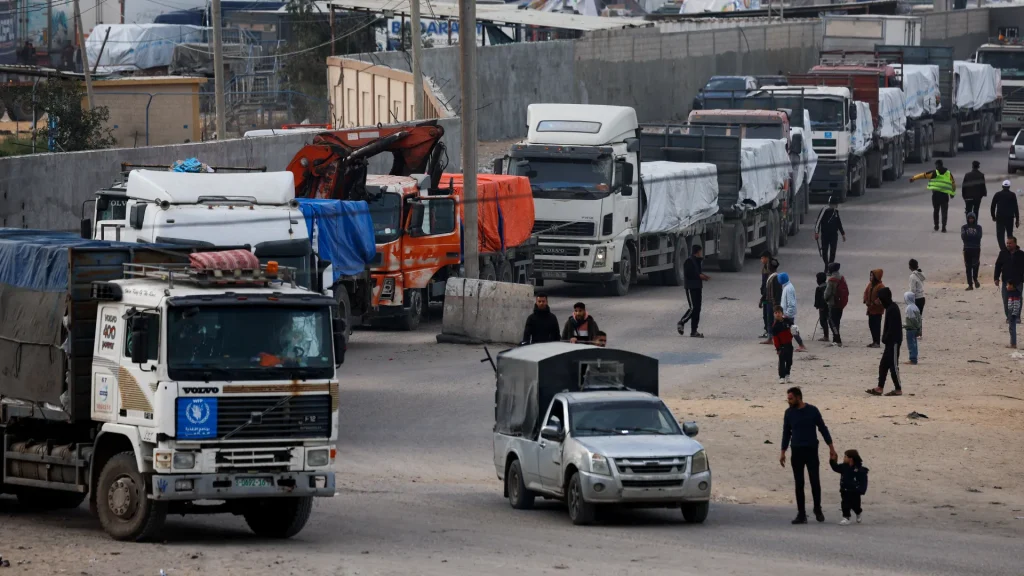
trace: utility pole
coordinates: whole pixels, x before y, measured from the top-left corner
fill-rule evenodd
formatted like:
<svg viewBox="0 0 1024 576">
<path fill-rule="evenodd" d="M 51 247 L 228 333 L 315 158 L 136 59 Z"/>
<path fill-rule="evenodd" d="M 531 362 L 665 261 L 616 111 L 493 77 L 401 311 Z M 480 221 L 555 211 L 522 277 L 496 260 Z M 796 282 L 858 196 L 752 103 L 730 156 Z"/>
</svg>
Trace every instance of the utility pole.
<svg viewBox="0 0 1024 576">
<path fill-rule="evenodd" d="M 422 48 L 420 14 L 420 0 L 410 0 L 411 10 L 411 23 L 412 29 L 411 33 L 412 49 L 412 68 L 414 103 L 414 120 L 422 120 L 424 116 L 424 96 L 421 64 Z"/>
<path fill-rule="evenodd" d="M 76 22 L 76 27 L 78 36 L 79 46 L 82 61 L 87 93 L 87 107 L 92 112 L 94 104 L 94 97 L 91 74 L 86 48 L 83 23 L 82 22 L 79 0 L 74 0 L 73 5 L 74 18 Z"/>
<path fill-rule="evenodd" d="M 226 113 L 222 42 L 221 15 L 221 0 L 212 0 L 211 5 L 213 34 L 212 34 L 214 58 L 216 131 L 218 140 L 226 139 L 226 124 L 225 117 Z"/>
<path fill-rule="evenodd" d="M 477 80 L 476 67 L 476 21 L 475 0 L 459 0 L 461 91 L 462 151 L 463 190 L 464 218 L 464 252 L 465 274 L 467 278 L 476 279 L 480 276 L 479 264 L 477 182 L 477 121 L 476 84 Z"/>
</svg>

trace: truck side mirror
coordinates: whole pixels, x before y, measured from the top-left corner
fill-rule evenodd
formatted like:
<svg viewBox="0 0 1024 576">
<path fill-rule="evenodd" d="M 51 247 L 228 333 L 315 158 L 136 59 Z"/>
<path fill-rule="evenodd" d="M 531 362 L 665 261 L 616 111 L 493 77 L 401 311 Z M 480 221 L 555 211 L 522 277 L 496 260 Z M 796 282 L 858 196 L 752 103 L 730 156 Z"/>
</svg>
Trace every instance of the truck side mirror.
<svg viewBox="0 0 1024 576">
<path fill-rule="evenodd" d="M 792 143 L 793 153 L 798 154 L 802 152 L 803 146 L 803 134 L 796 134 L 792 136 Z"/>
<path fill-rule="evenodd" d="M 92 239 L 92 220 L 88 218 L 82 218 L 80 225 L 80 232 L 81 238 L 86 239 Z"/>
<path fill-rule="evenodd" d="M 697 423 L 691 421 L 683 423 L 683 431 L 686 436 L 691 437 L 695 437 L 698 433 L 699 429 Z"/>
<path fill-rule="evenodd" d="M 347 330 L 347 319 L 336 317 L 332 319 L 332 327 L 334 346 L 335 365 L 339 366 L 343 364 L 345 355 L 347 349 L 347 345 L 345 337 Z"/>
<path fill-rule="evenodd" d="M 492 172 L 495 174 L 502 174 L 504 171 L 504 158 L 494 158 L 492 165 Z"/>
<path fill-rule="evenodd" d="M 640 140 L 637 138 L 626 138 L 625 141 L 627 149 L 627 152 L 636 152 L 640 150 Z"/>
<path fill-rule="evenodd" d="M 136 315 L 131 334 L 132 339 L 131 346 L 131 363 L 140 365 L 145 363 L 149 360 L 148 355 L 149 323 L 144 315 Z"/>
</svg>

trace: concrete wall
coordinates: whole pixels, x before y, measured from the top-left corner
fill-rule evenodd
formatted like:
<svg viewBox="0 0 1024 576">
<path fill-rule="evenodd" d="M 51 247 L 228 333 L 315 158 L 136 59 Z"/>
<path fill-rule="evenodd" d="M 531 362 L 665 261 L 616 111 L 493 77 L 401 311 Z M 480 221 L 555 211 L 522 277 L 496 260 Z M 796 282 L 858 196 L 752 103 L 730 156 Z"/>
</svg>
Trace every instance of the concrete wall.
<svg viewBox="0 0 1024 576">
<path fill-rule="evenodd" d="M 298 150 L 312 139 L 312 134 L 298 134 L 130 149 L 117 149 L 59 154 L 41 154 L 0 159 L 0 182 L 4 183 L 0 202 L 0 226 L 7 227 L 78 231 L 83 202 L 92 199 L 95 191 L 110 186 L 119 176 L 121 162 L 140 164 L 170 164 L 175 160 L 196 157 L 209 165 L 254 167 L 267 166 L 268 170 L 283 170 Z M 449 150 L 450 170 L 460 170 L 461 121 L 457 118 L 439 120 L 445 131 L 444 141 Z M 380 155 L 371 172 L 386 173 L 390 166 Z"/>
</svg>

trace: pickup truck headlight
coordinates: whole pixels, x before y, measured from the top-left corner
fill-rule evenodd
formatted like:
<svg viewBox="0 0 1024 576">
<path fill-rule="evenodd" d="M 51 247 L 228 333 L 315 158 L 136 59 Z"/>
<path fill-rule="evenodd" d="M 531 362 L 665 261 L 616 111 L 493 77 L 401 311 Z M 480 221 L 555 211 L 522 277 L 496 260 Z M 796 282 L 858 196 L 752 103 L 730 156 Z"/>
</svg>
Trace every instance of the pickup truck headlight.
<svg viewBox="0 0 1024 576">
<path fill-rule="evenodd" d="M 707 455 L 705 450 L 700 450 L 691 457 L 691 474 L 695 474 L 707 472 L 709 469 L 709 465 Z"/>
<path fill-rule="evenodd" d="M 607 257 L 607 251 L 606 247 L 598 247 L 595 252 L 595 261 L 594 266 L 595 268 L 604 267 L 606 263 Z"/>
<path fill-rule="evenodd" d="M 192 470 L 195 466 L 195 453 L 187 452 L 175 452 L 173 455 L 173 461 L 172 463 L 173 469 L 180 470 Z"/>
<path fill-rule="evenodd" d="M 307 458 L 306 462 L 308 467 L 323 467 L 328 465 L 330 458 L 328 449 L 321 449 L 317 450 L 310 450 L 307 454 Z"/>
<path fill-rule="evenodd" d="M 599 454 L 593 454 L 590 456 L 591 466 L 591 470 L 593 473 L 607 476 L 611 476 L 609 465 L 607 459 L 603 456 Z"/>
</svg>

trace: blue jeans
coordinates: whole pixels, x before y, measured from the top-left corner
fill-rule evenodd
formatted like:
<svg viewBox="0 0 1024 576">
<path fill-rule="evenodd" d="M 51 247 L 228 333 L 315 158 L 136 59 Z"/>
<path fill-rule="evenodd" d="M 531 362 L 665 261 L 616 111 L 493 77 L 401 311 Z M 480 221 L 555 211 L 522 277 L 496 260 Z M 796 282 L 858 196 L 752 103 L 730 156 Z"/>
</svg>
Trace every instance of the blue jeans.
<svg viewBox="0 0 1024 576">
<path fill-rule="evenodd" d="M 916 363 L 918 359 L 918 330 L 910 329 L 906 329 L 906 338 L 909 355 L 909 359 L 911 363 Z"/>
</svg>

